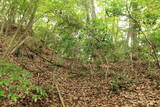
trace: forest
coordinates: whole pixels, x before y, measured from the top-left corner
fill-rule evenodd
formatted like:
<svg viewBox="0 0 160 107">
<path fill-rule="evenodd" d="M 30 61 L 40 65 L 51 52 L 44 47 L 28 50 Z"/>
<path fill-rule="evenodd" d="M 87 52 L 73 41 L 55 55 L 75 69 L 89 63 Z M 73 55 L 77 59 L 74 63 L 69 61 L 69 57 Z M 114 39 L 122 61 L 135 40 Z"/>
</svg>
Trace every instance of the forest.
<svg viewBox="0 0 160 107">
<path fill-rule="evenodd" d="M 160 107 L 160 0 L 0 0 L 0 107 Z"/>
</svg>

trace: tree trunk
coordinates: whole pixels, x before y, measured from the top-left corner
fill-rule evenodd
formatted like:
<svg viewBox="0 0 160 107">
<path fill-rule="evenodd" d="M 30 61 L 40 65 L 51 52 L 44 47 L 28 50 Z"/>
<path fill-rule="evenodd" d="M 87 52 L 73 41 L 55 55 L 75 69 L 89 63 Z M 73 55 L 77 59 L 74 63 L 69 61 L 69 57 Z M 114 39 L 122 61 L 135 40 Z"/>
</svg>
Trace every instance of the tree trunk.
<svg viewBox="0 0 160 107">
<path fill-rule="evenodd" d="M 132 49 L 131 54 L 130 53 L 131 60 L 137 60 L 138 58 L 138 49 L 137 51 L 138 47 L 138 43 L 139 45 L 138 40 L 138 33 L 137 29 L 139 29 L 138 24 L 137 26 L 137 22 L 136 24 L 135 21 L 131 19 L 130 18 L 129 23 L 128 38 L 128 44 L 130 44 Z M 136 17 L 136 14 L 135 14 L 138 10 L 137 11 L 138 4 L 135 2 L 131 2 L 131 6 L 132 10 L 131 12 L 132 16 Z"/>
<path fill-rule="evenodd" d="M 91 0 L 91 7 L 92 11 L 91 14 L 92 18 L 96 18 L 96 17 L 95 4 L 95 0 Z"/>
<path fill-rule="evenodd" d="M 86 12 L 86 24 L 89 24 L 90 22 L 90 15 L 89 2 L 88 0 L 84 0 L 84 4 Z"/>
</svg>

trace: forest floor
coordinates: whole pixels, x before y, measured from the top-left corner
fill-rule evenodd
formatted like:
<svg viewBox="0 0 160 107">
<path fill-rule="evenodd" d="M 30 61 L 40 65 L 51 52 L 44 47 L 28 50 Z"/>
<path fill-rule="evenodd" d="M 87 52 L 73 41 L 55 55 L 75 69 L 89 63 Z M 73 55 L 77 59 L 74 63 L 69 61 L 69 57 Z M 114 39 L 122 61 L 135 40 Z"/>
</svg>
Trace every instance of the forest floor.
<svg viewBox="0 0 160 107">
<path fill-rule="evenodd" d="M 98 66 L 91 64 L 83 64 L 75 60 L 68 59 L 66 58 L 62 58 L 48 49 L 44 48 L 37 50 L 33 50 L 27 47 L 23 47 L 23 51 L 25 51 L 18 56 L 15 55 L 10 57 L 10 61 L 20 66 L 33 74 L 33 78 L 31 80 L 33 84 L 41 86 L 45 88 L 48 94 L 48 96 L 34 103 L 29 96 L 19 100 L 16 104 L 9 106 L 9 102 L 5 101 L 0 103 L 2 107 L 61 107 L 64 103 L 65 107 L 160 107 L 160 70 L 156 68 L 148 68 L 149 64 L 145 62 L 141 61 L 129 62 L 109 62 L 105 64 Z"/>
</svg>

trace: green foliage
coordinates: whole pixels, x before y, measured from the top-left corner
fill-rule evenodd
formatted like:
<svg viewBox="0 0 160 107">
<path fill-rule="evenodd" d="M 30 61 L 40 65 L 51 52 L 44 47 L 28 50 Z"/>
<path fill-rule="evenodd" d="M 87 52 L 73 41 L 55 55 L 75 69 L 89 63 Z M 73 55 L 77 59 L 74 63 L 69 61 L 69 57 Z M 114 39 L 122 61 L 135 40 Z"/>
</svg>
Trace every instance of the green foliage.
<svg viewBox="0 0 160 107">
<path fill-rule="evenodd" d="M 33 86 L 32 88 L 33 94 L 32 93 L 32 98 L 34 101 L 35 102 L 36 102 L 41 99 L 41 96 L 47 96 L 47 92 L 46 94 L 45 89 L 44 91 L 41 87 L 37 86 Z"/>
<path fill-rule="evenodd" d="M 114 72 L 112 72 L 107 75 L 110 77 L 111 77 L 110 83 L 109 81 L 111 91 L 116 92 L 117 92 L 122 89 L 128 89 L 126 88 L 137 83 L 139 82 L 135 79 L 128 77 L 127 75 L 117 74 Z"/>
<path fill-rule="evenodd" d="M 47 96 L 46 91 L 45 93 L 45 89 L 44 91 L 41 87 L 37 86 L 33 86 L 32 89 L 34 91 L 36 91 L 36 93 L 43 96 Z"/>
<path fill-rule="evenodd" d="M 117 16 L 123 15 L 123 11 L 124 5 L 125 7 L 124 1 L 120 0 L 118 1 L 114 1 L 114 0 L 109 3 L 110 5 L 109 9 L 107 5 L 106 12 L 108 15 Z"/>
<path fill-rule="evenodd" d="M 5 95 L 4 91 L 2 90 L 0 90 L 0 100 L 4 99 Z"/>
<path fill-rule="evenodd" d="M 31 74 L 27 71 L 20 68 L 16 65 L 15 64 L 11 64 L 5 61 L 0 60 L 0 78 L 1 76 L 0 83 L 0 99 L 2 100 L 6 98 L 7 98 L 15 102 L 22 97 L 28 95 L 33 95 L 32 91 L 34 91 L 35 90 L 39 96 L 40 99 L 42 96 L 46 96 L 46 92 L 40 87 L 36 86 L 33 86 L 31 87 L 32 84 L 30 80 L 29 79 L 31 78 Z M 33 100 L 35 100 L 34 98 Z"/>
<path fill-rule="evenodd" d="M 159 15 L 154 13 L 146 13 L 145 16 L 145 20 L 146 20 L 145 24 L 152 25 L 156 24 L 156 22 L 159 17 Z"/>
<path fill-rule="evenodd" d="M 18 95 L 14 93 L 10 93 L 8 96 L 11 100 L 15 102 L 19 99 L 19 95 Z"/>
<path fill-rule="evenodd" d="M 157 49 L 158 53 L 160 49 L 160 41 L 159 43 L 160 39 L 160 36 L 159 38 L 160 32 L 160 30 L 155 30 L 151 35 L 150 39 L 152 39 L 150 40 L 154 43 L 154 47 Z"/>
<path fill-rule="evenodd" d="M 158 53 L 160 49 L 159 36 L 159 29 L 160 31 L 159 22 L 159 17 L 160 11 L 159 0 L 155 0 L 154 2 L 150 0 L 140 0 L 142 1 L 134 0 L 129 1 L 121 0 L 113 0 L 103 1 L 95 0 L 95 5 L 96 17 L 94 18 L 91 16 L 93 11 L 91 7 L 92 3 L 85 4 L 85 0 L 24 0 L 4 0 L 0 2 L 0 11 L 2 14 L 0 17 L 0 22 L 4 22 L 6 20 L 11 21 L 13 20 L 16 25 L 26 26 L 29 21 L 30 21 L 31 15 L 35 6 L 38 6 L 35 16 L 33 30 L 37 36 L 31 39 L 41 40 L 38 43 L 48 47 L 62 56 L 77 59 L 81 61 L 88 62 L 88 61 L 97 63 L 99 64 L 104 62 L 101 60 L 107 58 L 108 60 L 115 61 L 127 60 L 130 59 L 130 54 L 132 53 L 133 43 L 129 43 L 134 41 L 130 34 L 130 29 L 128 25 L 133 24 L 139 23 L 141 28 L 139 30 L 138 26 L 131 26 L 137 35 L 138 42 L 136 47 L 142 47 L 138 51 L 139 59 L 153 61 L 153 59 L 149 53 L 150 49 L 144 35 L 140 30 L 142 30 L 148 38 L 156 48 L 156 53 L 159 58 Z M 21 17 L 26 14 L 24 23 L 21 23 Z M 86 21 L 87 17 L 87 5 L 88 9 L 89 18 L 88 22 Z M 12 12 L 10 8 L 15 8 L 15 14 Z M 26 12 L 27 8 L 30 10 Z M 99 54 L 101 54 L 101 59 Z M 103 50 L 100 52 L 98 51 Z"/>
<path fill-rule="evenodd" d="M 62 56 L 67 57 L 72 57 L 72 55 L 75 56 L 76 50 L 78 47 L 76 49 L 76 44 L 77 40 L 72 36 L 67 35 L 63 35 L 60 39 L 59 45 L 57 46 L 57 50 Z"/>
<path fill-rule="evenodd" d="M 137 1 L 127 2 L 124 0 L 111 0 L 104 3 L 97 1 L 99 7 L 106 9 L 104 10 L 102 8 L 101 12 L 97 13 L 98 17 L 94 18 L 90 18 L 89 25 L 85 23 L 86 16 L 85 14 L 86 12 L 84 6 L 84 2 L 77 0 L 76 1 L 72 0 L 65 1 L 63 0 L 52 0 L 42 1 L 40 0 L 40 4 L 38 14 L 39 15 L 43 14 L 42 18 L 38 20 L 34 27 L 35 27 L 36 31 L 45 42 L 48 47 L 62 56 L 65 57 L 75 58 L 85 62 L 89 61 L 97 63 L 102 63 L 102 61 L 98 55 L 99 50 L 104 50 L 102 51 L 103 59 L 108 57 L 108 60 L 115 61 L 130 59 L 130 53 L 132 52 L 131 46 L 126 46 L 126 35 L 128 31 L 127 25 L 125 25 L 123 30 L 119 24 L 124 23 L 128 24 L 127 20 L 133 20 L 128 16 L 129 12 L 141 25 L 142 22 L 142 28 L 146 29 L 146 23 L 152 23 L 154 28 L 157 23 L 158 17 L 159 15 L 157 10 L 158 6 L 153 3 L 152 6 L 148 6 L 148 1 L 143 1 L 141 2 Z M 139 59 L 151 59 L 148 54 L 149 48 L 146 48 L 146 40 L 145 43 L 145 47 L 142 42 L 141 46 L 141 51 L 139 51 Z M 144 42 L 143 34 L 139 33 L 139 41 Z M 134 6 L 138 4 L 137 9 L 138 10 L 132 11 L 132 4 L 134 8 Z M 156 45 L 157 45 L 156 41 L 158 41 L 158 36 L 152 36 L 155 41 Z M 106 12 L 106 13 L 102 13 L 102 10 Z M 124 20 L 122 22 L 123 16 Z M 157 7 L 156 9 L 153 7 Z M 105 19 L 102 17 L 106 17 Z M 107 17 L 106 16 L 107 13 Z"/>
<path fill-rule="evenodd" d="M 34 102 L 37 102 L 38 100 L 42 100 L 41 99 L 40 95 L 38 95 L 32 94 L 32 98 Z"/>
</svg>

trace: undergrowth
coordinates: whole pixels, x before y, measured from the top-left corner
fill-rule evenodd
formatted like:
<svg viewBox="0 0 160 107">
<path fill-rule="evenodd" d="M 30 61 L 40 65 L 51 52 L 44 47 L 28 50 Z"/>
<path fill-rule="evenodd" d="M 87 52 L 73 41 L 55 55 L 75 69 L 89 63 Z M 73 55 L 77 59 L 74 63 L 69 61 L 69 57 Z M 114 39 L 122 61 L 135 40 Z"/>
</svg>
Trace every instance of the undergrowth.
<svg viewBox="0 0 160 107">
<path fill-rule="evenodd" d="M 155 81 L 156 85 L 156 88 L 160 89 L 160 73 L 155 71 L 151 71 L 147 72 L 147 73 L 145 77 L 151 80 L 151 81 Z"/>
<path fill-rule="evenodd" d="M 159 80 L 160 78 L 160 73 L 155 71 L 151 71 L 147 72 L 147 73 L 145 77 L 152 80 Z"/>
<path fill-rule="evenodd" d="M 23 69 L 22 69 L 16 65 L 15 64 L 11 64 L 5 61 L 0 60 L 0 100 L 2 101 L 6 99 L 8 99 L 14 102 L 15 102 L 19 99 L 23 98 L 28 95 L 32 97 L 32 100 L 36 102 L 36 101 L 41 99 L 43 96 L 47 96 L 47 95 L 44 89 L 41 88 L 43 87 L 37 86 L 32 85 L 32 82 L 29 80 L 32 76 L 29 72 Z"/>
<path fill-rule="evenodd" d="M 134 84 L 138 83 L 138 80 L 136 79 L 134 79 L 128 76 L 129 75 L 119 74 L 114 72 L 110 72 L 109 74 L 108 72 L 108 77 L 110 77 L 109 86 L 110 84 L 110 90 L 114 92 L 117 92 L 122 89 L 126 89 L 130 86 L 134 85 Z"/>
</svg>

